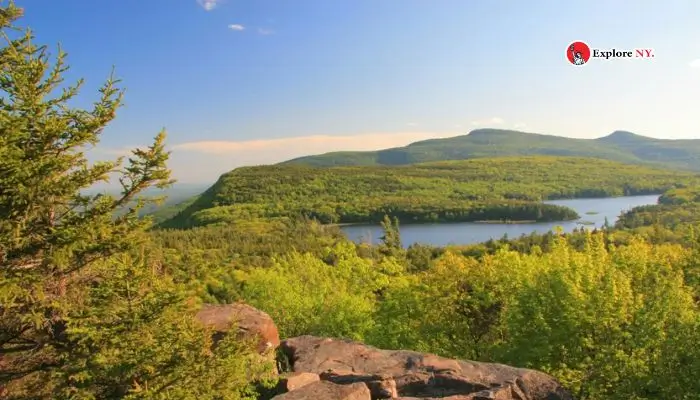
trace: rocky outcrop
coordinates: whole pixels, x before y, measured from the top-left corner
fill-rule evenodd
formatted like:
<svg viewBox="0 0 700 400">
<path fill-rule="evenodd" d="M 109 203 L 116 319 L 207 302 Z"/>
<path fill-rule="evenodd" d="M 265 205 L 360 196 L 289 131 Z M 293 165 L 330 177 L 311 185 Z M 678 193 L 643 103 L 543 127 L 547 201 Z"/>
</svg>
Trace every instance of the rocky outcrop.
<svg viewBox="0 0 700 400">
<path fill-rule="evenodd" d="M 502 400 L 573 400 L 572 396 L 552 377 L 541 372 L 498 364 L 451 360 L 432 355 L 408 351 L 395 351 L 381 350 L 355 342 L 306 336 L 285 340 L 281 345 L 281 349 L 288 359 L 293 372 L 317 374 L 321 380 L 343 386 L 361 383 L 369 389 L 372 399 L 399 398 L 403 399 Z M 321 387 L 332 387 L 314 383 L 305 385 L 289 394 L 304 390 L 299 396 Z M 320 394 L 315 397 L 283 397 L 287 399 L 343 399 L 349 397 L 330 397 Z"/>
<path fill-rule="evenodd" d="M 245 304 L 239 303 L 237 304 L 215 305 L 207 304 L 197 313 L 196 318 L 205 325 L 213 328 L 215 342 L 228 333 L 235 330 L 239 336 L 257 341 L 258 349 L 261 353 L 273 350 L 279 346 L 280 342 L 278 330 L 274 322 L 269 315 L 255 308 Z"/>
<path fill-rule="evenodd" d="M 314 383 L 320 381 L 320 377 L 318 374 L 302 372 L 296 372 L 294 373 L 286 374 L 280 378 L 277 389 L 279 393 L 284 393 L 292 391 L 309 384 Z"/>
<path fill-rule="evenodd" d="M 324 381 L 320 381 L 314 383 L 308 384 L 294 391 L 276 396 L 272 400 L 371 400 L 370 391 L 366 385 L 362 383 L 355 383 L 344 385 L 340 385 Z"/>
<path fill-rule="evenodd" d="M 382 350 L 352 341 L 305 336 L 288 339 L 280 344 L 279 334 L 274 322 L 266 313 L 244 304 L 205 305 L 197 315 L 197 320 L 214 329 L 216 341 L 226 334 L 234 332 L 238 335 L 257 341 L 259 352 L 266 353 L 265 358 L 272 357 L 271 351 L 279 346 L 286 360 L 278 360 L 280 365 L 288 366 L 291 371 L 280 376 L 279 383 L 266 398 L 281 400 L 368 400 L 372 399 L 435 400 L 573 400 L 572 396 L 552 377 L 541 372 L 498 364 L 454 360 L 417 352 Z"/>
</svg>

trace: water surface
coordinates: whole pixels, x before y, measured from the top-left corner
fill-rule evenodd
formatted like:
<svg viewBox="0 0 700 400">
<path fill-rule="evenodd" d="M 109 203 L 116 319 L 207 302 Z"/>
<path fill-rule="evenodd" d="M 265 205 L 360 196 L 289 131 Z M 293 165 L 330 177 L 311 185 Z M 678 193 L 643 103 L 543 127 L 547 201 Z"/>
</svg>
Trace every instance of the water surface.
<svg viewBox="0 0 700 400">
<path fill-rule="evenodd" d="M 482 242 L 492 239 L 501 239 L 505 233 L 510 238 L 516 238 L 524 234 L 529 234 L 533 232 L 545 233 L 559 226 L 566 232 L 571 232 L 574 228 L 583 226 L 602 228 L 606 218 L 613 225 L 621 213 L 637 206 L 656 204 L 659 197 L 657 194 L 648 196 L 632 196 L 596 199 L 578 199 L 547 201 L 546 203 L 566 206 L 573 209 L 582 217 L 575 221 L 513 224 L 464 222 L 460 223 L 444 223 L 401 225 L 400 229 L 403 245 L 407 247 L 414 243 L 421 243 L 442 246 L 450 244 L 470 244 Z M 377 243 L 383 234 L 380 225 L 351 225 L 341 227 L 350 240 Z M 589 225 L 581 225 L 585 223 L 593 223 Z"/>
</svg>

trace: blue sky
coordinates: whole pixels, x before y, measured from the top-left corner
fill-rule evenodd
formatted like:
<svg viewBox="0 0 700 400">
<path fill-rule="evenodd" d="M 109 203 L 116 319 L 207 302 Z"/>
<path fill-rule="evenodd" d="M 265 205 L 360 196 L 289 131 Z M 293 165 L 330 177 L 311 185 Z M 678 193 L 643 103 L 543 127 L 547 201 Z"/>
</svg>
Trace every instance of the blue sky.
<svg viewBox="0 0 700 400">
<path fill-rule="evenodd" d="M 700 1 L 622 1 L 320 0 L 60 0 L 16 0 L 27 12 L 21 24 L 33 27 L 40 42 L 63 45 L 72 67 L 68 79 L 86 78 L 81 100 L 87 106 L 114 65 L 127 90 L 125 106 L 105 133 L 97 157 L 115 156 L 132 147 L 146 144 L 163 126 L 168 130 L 174 175 L 183 182 L 208 182 L 236 166 L 276 162 L 302 155 L 337 150 L 362 150 L 384 148 L 426 138 L 455 136 L 485 126 L 585 138 L 599 137 L 620 129 L 658 138 L 700 138 Z M 567 45 L 579 39 L 598 49 L 655 48 L 654 60 L 593 60 L 584 66 L 571 66 L 564 57 Z"/>
</svg>

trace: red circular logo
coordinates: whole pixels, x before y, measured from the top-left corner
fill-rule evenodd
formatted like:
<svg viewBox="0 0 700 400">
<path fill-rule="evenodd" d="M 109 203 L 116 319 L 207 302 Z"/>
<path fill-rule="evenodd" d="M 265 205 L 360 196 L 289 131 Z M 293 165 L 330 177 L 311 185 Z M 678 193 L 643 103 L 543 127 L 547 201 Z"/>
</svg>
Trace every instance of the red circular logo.
<svg viewBox="0 0 700 400">
<path fill-rule="evenodd" d="M 585 42 L 577 41 L 572 43 L 568 46 L 566 50 L 566 54 L 567 58 L 571 64 L 576 65 L 583 65 L 587 63 L 590 58 L 591 52 L 590 48 Z"/>
</svg>

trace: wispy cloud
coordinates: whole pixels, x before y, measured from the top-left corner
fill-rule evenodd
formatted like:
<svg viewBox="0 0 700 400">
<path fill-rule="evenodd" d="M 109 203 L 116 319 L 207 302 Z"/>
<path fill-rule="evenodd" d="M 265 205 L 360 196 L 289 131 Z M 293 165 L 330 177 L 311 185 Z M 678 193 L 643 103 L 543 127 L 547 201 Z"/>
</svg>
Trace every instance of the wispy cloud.
<svg viewBox="0 0 700 400">
<path fill-rule="evenodd" d="M 689 64 L 690 67 L 695 68 L 700 68 L 700 59 L 698 59 L 691 61 Z"/>
<path fill-rule="evenodd" d="M 527 129 L 528 125 L 522 122 L 518 122 L 513 125 L 514 129 Z"/>
<path fill-rule="evenodd" d="M 245 30 L 245 27 L 243 25 L 239 24 L 232 24 L 228 25 L 228 27 L 230 30 L 237 31 L 241 31 Z"/>
<path fill-rule="evenodd" d="M 275 31 L 271 29 L 265 28 L 258 28 L 258 30 L 257 30 L 260 35 L 271 35 L 275 34 Z"/>
<path fill-rule="evenodd" d="M 456 136 L 462 134 L 458 131 L 448 132 L 430 132 L 407 131 L 403 132 L 383 132 L 341 136 L 331 135 L 318 135 L 286 138 L 239 141 L 199 141 L 176 144 L 168 147 L 172 153 L 168 164 L 173 172 L 173 177 L 181 183 L 206 183 L 213 182 L 223 173 L 242 166 L 272 164 L 298 157 L 336 151 L 367 151 L 404 146 L 415 141 Z M 91 153 L 91 160 L 113 159 L 117 156 L 129 155 L 132 148 L 137 146 L 119 148 L 110 148 L 96 147 Z"/>
<path fill-rule="evenodd" d="M 385 132 L 378 133 L 344 136 L 320 135 L 273 139 L 241 141 L 202 141 L 182 143 L 172 146 L 173 151 L 179 151 L 196 152 L 210 154 L 221 154 L 259 152 L 256 157 L 262 157 L 271 162 L 281 161 L 285 159 L 306 155 L 334 151 L 355 151 L 374 150 L 405 145 L 417 140 L 453 136 L 455 132 Z"/>
<path fill-rule="evenodd" d="M 419 125 L 419 124 L 414 122 L 410 122 L 406 124 L 406 126 L 411 127 L 415 127 Z"/>
<path fill-rule="evenodd" d="M 505 122 L 502 118 L 498 117 L 493 117 L 493 118 L 485 120 L 479 120 L 470 122 L 472 126 L 479 126 L 500 125 L 505 123 Z"/>
<path fill-rule="evenodd" d="M 207 11 L 210 11 L 218 7 L 222 1 L 220 0 L 197 0 L 197 3 L 203 8 Z"/>
</svg>

